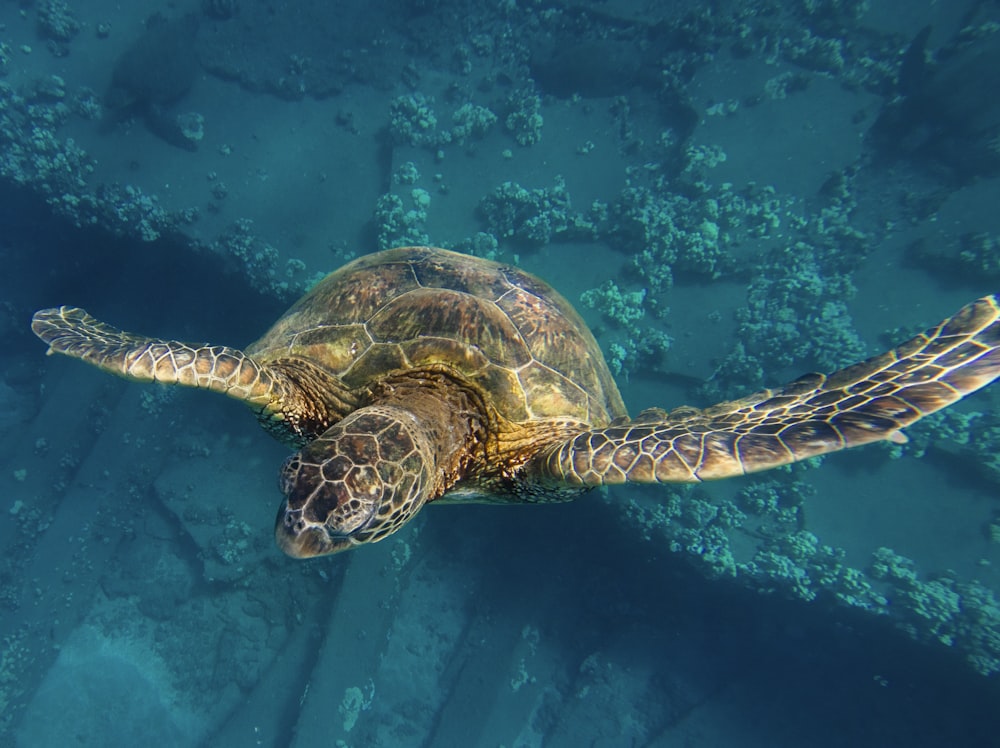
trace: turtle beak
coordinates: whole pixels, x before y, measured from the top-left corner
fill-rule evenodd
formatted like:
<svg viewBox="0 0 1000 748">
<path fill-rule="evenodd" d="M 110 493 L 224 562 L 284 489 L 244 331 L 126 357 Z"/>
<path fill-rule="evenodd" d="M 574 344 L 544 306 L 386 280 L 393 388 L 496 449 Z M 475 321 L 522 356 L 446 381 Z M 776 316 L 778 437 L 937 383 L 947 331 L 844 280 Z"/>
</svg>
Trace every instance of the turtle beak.
<svg viewBox="0 0 1000 748">
<path fill-rule="evenodd" d="M 288 556 L 299 559 L 309 558 L 337 553 L 352 548 L 356 544 L 346 538 L 332 538 L 324 526 L 304 523 L 301 510 L 289 510 L 287 501 L 283 501 L 276 518 L 275 529 L 275 539 L 278 546 Z"/>
</svg>

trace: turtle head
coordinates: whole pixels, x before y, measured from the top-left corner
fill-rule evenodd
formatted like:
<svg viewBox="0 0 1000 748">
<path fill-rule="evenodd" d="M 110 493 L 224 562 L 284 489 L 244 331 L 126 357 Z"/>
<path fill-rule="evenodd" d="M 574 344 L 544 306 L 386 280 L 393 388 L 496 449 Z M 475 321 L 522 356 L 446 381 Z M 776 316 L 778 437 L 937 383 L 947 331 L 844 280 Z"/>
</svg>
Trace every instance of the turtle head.
<svg viewBox="0 0 1000 748">
<path fill-rule="evenodd" d="M 434 456 L 425 433 L 415 416 L 404 408 L 376 405 L 359 409 L 347 416 L 287 460 L 281 470 L 280 487 L 285 496 L 276 520 L 275 535 L 278 546 L 291 557 L 303 558 L 336 553 L 361 544 L 378 541 L 399 529 L 416 514 L 428 498 L 433 483 Z"/>
</svg>

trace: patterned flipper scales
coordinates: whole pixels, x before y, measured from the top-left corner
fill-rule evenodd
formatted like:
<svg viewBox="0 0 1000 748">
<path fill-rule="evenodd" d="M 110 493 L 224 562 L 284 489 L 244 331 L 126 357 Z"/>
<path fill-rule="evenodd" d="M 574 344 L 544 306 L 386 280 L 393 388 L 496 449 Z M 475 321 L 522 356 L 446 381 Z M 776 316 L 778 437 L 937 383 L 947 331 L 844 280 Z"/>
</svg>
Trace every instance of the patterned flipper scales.
<svg viewBox="0 0 1000 748">
<path fill-rule="evenodd" d="M 983 387 L 1000 375 L 1000 294 L 972 302 L 950 318 L 892 350 L 829 375 L 809 374 L 777 390 L 768 390 L 701 410 L 684 406 L 669 413 L 658 409 L 645 411 L 632 421 L 585 432 L 547 449 L 528 464 L 527 473 L 543 483 L 592 486 L 601 484 L 694 482 L 755 472 L 879 440 L 906 442 L 901 429 Z"/>
<path fill-rule="evenodd" d="M 82 360 L 110 373 L 137 381 L 177 384 L 219 392 L 242 401 L 259 411 L 272 410 L 281 397 L 284 383 L 240 350 L 222 346 L 198 345 L 145 337 L 124 332 L 97 320 L 82 309 L 64 306 L 39 311 L 33 317 L 31 330 L 49 346 L 49 353 L 57 352 Z"/>
</svg>

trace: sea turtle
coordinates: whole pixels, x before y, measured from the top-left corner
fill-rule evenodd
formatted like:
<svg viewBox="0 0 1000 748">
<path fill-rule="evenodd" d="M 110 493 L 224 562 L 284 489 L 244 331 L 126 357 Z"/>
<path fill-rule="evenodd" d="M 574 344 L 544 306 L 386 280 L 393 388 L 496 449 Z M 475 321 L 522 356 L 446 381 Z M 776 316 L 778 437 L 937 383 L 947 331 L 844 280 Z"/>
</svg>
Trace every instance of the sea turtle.
<svg viewBox="0 0 1000 748">
<path fill-rule="evenodd" d="M 285 497 L 274 528 L 278 545 L 291 556 L 307 557 L 333 553 L 389 536 L 432 501 L 543 502 L 567 500 L 592 487 L 605 484 L 692 482 L 744 474 L 879 440 L 906 441 L 900 429 L 986 385 L 1000 374 L 1000 295 L 979 299 L 937 326 L 886 353 L 828 375 L 809 374 L 785 386 L 707 408 L 649 409 L 630 419 L 596 341 L 572 306 L 544 282 L 514 267 L 435 248 L 407 246 L 362 257 L 326 277 L 287 311 L 262 338 L 243 351 L 221 346 L 195 345 L 137 336 L 101 323 L 79 308 L 63 307 L 36 312 L 31 329 L 54 350 L 130 379 L 181 384 L 221 392 L 247 403 L 267 430 L 298 448 L 281 469 L 280 487 Z"/>
</svg>

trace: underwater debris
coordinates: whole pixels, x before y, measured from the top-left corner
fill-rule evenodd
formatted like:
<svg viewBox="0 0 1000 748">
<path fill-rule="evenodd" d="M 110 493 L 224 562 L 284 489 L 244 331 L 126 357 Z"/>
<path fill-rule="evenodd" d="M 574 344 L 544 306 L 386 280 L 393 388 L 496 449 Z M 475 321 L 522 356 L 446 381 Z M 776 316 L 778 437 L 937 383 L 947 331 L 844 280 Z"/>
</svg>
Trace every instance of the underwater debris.
<svg viewBox="0 0 1000 748">
<path fill-rule="evenodd" d="M 168 19 L 160 14 L 155 14 L 146 21 L 146 31 L 124 51 L 114 65 L 111 83 L 105 98 L 109 121 L 114 123 L 132 116 L 142 117 L 151 132 L 170 144 L 189 150 L 196 148 L 198 138 L 191 137 L 188 119 L 182 120 L 172 113 L 171 107 L 183 98 L 193 85 L 199 69 L 195 43 L 199 20 L 197 15 L 189 14 L 177 19 Z"/>
<path fill-rule="evenodd" d="M 924 59 L 923 45 L 926 41 L 927 31 L 922 29 L 904 56 L 899 77 L 899 96 L 885 106 L 868 133 L 868 139 L 878 155 L 891 160 L 905 159 L 943 173 L 960 183 L 1000 173 L 1000 100 L 995 96 L 996 70 L 1000 69 L 1000 33 L 993 33 L 966 43 L 960 42 L 938 52 L 941 62 L 936 68 L 928 67 Z"/>
</svg>

